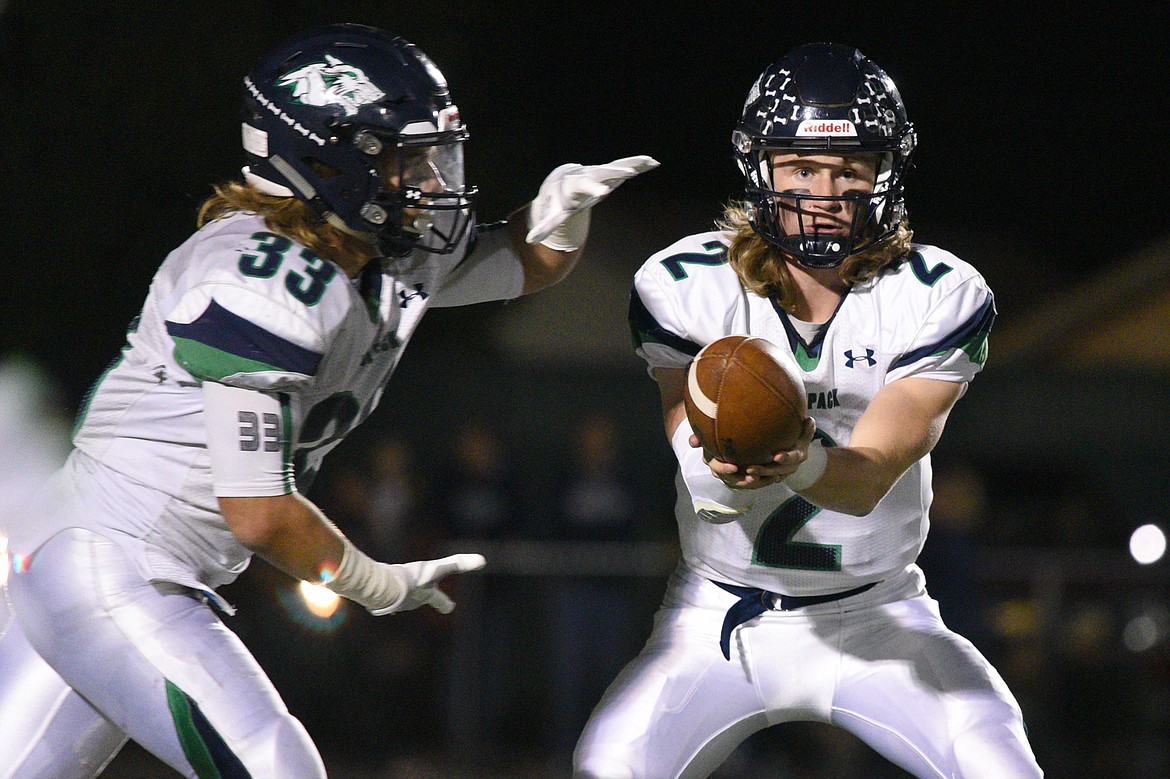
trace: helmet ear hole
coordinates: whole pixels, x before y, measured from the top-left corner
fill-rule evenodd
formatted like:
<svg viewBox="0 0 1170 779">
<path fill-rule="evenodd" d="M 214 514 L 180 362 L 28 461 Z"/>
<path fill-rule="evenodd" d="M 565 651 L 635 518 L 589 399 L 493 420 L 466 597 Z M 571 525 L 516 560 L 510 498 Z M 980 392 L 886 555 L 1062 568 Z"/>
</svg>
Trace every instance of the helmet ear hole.
<svg viewBox="0 0 1170 779">
<path fill-rule="evenodd" d="M 329 180 L 337 177 L 343 175 L 342 171 L 333 166 L 314 158 L 306 158 L 304 161 L 313 171 L 318 176 L 323 180 Z"/>
</svg>

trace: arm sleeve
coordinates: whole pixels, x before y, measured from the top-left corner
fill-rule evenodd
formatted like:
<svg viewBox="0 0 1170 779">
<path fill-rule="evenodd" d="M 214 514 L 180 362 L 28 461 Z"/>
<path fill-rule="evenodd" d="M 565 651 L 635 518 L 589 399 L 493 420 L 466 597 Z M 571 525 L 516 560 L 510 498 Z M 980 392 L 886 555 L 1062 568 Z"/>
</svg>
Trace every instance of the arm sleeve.
<svg viewBox="0 0 1170 779">
<path fill-rule="evenodd" d="M 720 234 L 712 232 L 689 237 L 650 257 L 635 274 L 629 309 L 629 324 L 635 350 L 647 363 L 652 375 L 656 368 L 684 368 L 705 345 L 725 335 L 747 331 L 747 298 L 738 277 L 726 261 L 726 245 Z"/>
<path fill-rule="evenodd" d="M 520 296 L 524 282 L 524 269 L 520 258 L 513 247 L 510 233 L 506 228 L 506 223 L 498 223 L 477 228 L 475 238 L 464 258 L 444 281 L 431 306 L 450 307 L 499 300 L 509 300 Z"/>
<path fill-rule="evenodd" d="M 295 491 L 288 434 L 289 427 L 288 406 L 284 399 L 253 390 L 227 386 L 206 380 L 203 384 L 204 414 L 214 491 L 216 497 L 263 497 L 285 495 Z"/>
<path fill-rule="evenodd" d="M 677 333 L 685 330 L 674 310 L 673 299 L 647 274 L 639 274 L 631 291 L 628 319 L 635 352 L 647 362 L 649 372 L 653 376 L 655 368 L 686 368 L 701 349 L 700 344 Z"/>
<path fill-rule="evenodd" d="M 733 490 L 713 475 L 703 459 L 701 449 L 689 446 L 689 438 L 693 432 L 690 422 L 684 417 L 671 439 L 671 444 L 680 465 L 680 472 L 692 499 L 692 504 L 699 517 L 709 522 L 718 523 L 726 522 L 747 511 L 753 506 L 758 496 L 754 490 Z"/>
</svg>

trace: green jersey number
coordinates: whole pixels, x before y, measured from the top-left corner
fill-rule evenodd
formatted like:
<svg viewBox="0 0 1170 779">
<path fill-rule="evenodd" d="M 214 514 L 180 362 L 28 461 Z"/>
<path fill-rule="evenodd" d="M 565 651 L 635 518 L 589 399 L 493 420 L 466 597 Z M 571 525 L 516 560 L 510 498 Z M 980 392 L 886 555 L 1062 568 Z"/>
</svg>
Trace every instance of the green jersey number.
<svg viewBox="0 0 1170 779">
<path fill-rule="evenodd" d="M 922 255 L 918 252 L 914 252 L 909 255 L 908 261 L 912 271 L 918 280 L 923 284 L 931 288 L 936 282 L 954 268 L 940 261 L 934 266 L 928 269 Z"/>
<path fill-rule="evenodd" d="M 726 251 L 722 243 L 715 240 L 702 244 L 702 248 L 709 254 L 695 253 L 687 253 L 677 254 L 660 261 L 675 281 L 681 281 L 689 277 L 683 265 L 688 264 L 707 266 L 717 266 L 727 262 Z"/>
</svg>

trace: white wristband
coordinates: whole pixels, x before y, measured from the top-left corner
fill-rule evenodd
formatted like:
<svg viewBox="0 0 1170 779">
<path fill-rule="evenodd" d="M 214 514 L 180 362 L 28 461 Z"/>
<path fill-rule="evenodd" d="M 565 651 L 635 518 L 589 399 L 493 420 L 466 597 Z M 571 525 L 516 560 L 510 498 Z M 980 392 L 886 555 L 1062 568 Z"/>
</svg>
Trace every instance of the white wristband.
<svg viewBox="0 0 1170 779">
<path fill-rule="evenodd" d="M 372 612 L 389 613 L 401 606 L 409 591 L 409 586 L 390 564 L 379 563 L 360 551 L 347 539 L 343 538 L 344 552 L 335 577 L 323 585 L 340 595 L 358 603 Z"/>
<path fill-rule="evenodd" d="M 828 453 L 819 439 L 815 439 L 808 445 L 807 456 L 795 472 L 784 479 L 784 484 L 794 491 L 800 491 L 812 486 L 821 478 L 827 466 Z"/>
</svg>

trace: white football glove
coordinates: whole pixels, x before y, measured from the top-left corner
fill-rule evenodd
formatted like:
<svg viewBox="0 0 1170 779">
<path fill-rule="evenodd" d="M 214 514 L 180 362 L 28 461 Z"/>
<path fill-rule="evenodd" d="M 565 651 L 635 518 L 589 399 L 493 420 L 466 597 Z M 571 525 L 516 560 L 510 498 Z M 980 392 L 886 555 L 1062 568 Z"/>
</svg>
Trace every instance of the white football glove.
<svg viewBox="0 0 1170 779">
<path fill-rule="evenodd" d="M 454 601 L 437 587 L 438 582 L 450 574 L 467 572 L 482 569 L 487 562 L 481 554 L 456 554 L 440 559 L 387 565 L 403 582 L 406 594 L 399 604 L 378 609 L 371 609 L 371 613 L 378 616 L 399 611 L 412 610 L 424 605 L 429 605 L 442 614 L 451 613 L 455 606 Z"/>
<path fill-rule="evenodd" d="M 525 237 L 528 244 L 540 243 L 557 251 L 572 251 L 581 247 L 588 233 L 590 209 L 628 179 L 657 167 L 659 163 L 651 157 L 642 155 L 618 159 L 608 164 L 587 166 L 571 163 L 559 166 L 547 176 L 530 206 L 528 217 L 529 231 Z"/>
<path fill-rule="evenodd" d="M 454 601 L 437 587 L 438 582 L 450 574 L 468 572 L 483 568 L 486 562 L 484 556 L 477 554 L 455 554 L 442 559 L 394 564 L 378 562 L 359 551 L 346 538 L 342 560 L 335 578 L 324 585 L 340 595 L 359 603 L 374 615 L 379 616 L 429 605 L 445 615 L 454 609 Z"/>
</svg>

